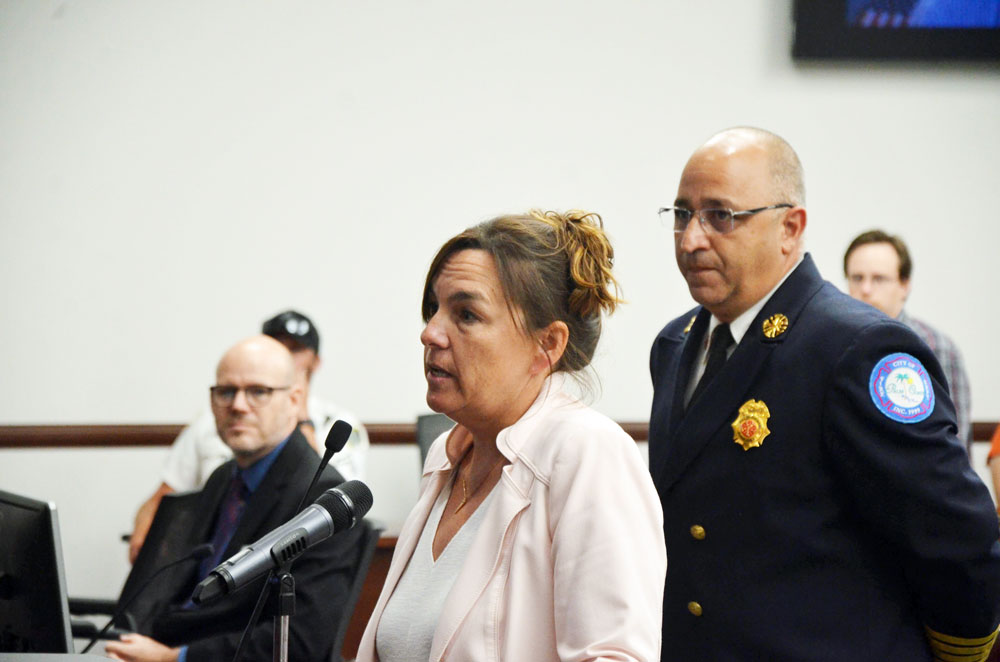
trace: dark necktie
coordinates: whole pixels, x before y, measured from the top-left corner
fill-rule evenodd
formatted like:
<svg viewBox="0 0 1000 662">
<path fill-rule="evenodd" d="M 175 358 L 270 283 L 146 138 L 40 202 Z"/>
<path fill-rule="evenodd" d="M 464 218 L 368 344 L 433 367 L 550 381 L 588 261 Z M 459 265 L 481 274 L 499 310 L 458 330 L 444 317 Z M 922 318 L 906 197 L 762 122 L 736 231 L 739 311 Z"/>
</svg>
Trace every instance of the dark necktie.
<svg viewBox="0 0 1000 662">
<path fill-rule="evenodd" d="M 213 535 L 211 541 L 214 548 L 213 555 L 203 560 L 199 567 L 199 577 L 204 578 L 218 565 L 236 529 L 245 508 L 249 492 L 240 472 L 236 472 L 221 503 Z"/>
<path fill-rule="evenodd" d="M 727 358 L 728 350 L 734 342 L 728 323 L 718 325 L 713 331 L 710 340 L 707 356 L 707 362 L 705 370 L 694 391 L 689 401 L 688 406 L 694 403 L 701 393 L 721 370 Z"/>
</svg>

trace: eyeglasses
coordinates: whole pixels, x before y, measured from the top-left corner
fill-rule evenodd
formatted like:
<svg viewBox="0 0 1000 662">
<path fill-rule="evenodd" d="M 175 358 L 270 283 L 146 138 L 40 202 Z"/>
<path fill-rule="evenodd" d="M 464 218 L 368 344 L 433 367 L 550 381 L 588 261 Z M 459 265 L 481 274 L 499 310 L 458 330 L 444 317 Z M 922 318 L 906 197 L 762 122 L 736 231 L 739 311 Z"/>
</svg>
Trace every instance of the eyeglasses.
<svg viewBox="0 0 1000 662">
<path fill-rule="evenodd" d="M 291 386 L 281 387 L 272 387 L 260 385 L 251 385 L 246 387 L 224 386 L 210 386 L 211 401 L 214 406 L 221 407 L 228 407 L 234 403 L 237 393 L 242 390 L 245 394 L 247 404 L 253 408 L 259 408 L 267 405 L 275 391 L 289 390 Z"/>
<path fill-rule="evenodd" d="M 673 225 L 674 232 L 679 234 L 685 231 L 693 215 L 697 215 L 702 228 L 706 233 L 725 234 L 733 231 L 736 219 L 751 216 L 764 211 L 783 208 L 791 208 L 795 206 L 787 203 L 783 203 L 742 211 L 735 211 L 724 208 L 706 208 L 696 212 L 682 207 L 674 207 L 660 208 L 658 212 L 660 218 L 664 225 Z"/>
<path fill-rule="evenodd" d="M 875 288 L 881 288 L 900 281 L 897 277 L 887 276 L 879 274 L 868 276 L 857 274 L 851 274 L 848 279 L 852 286 L 862 286 L 866 281 L 870 282 L 871 286 Z"/>
</svg>

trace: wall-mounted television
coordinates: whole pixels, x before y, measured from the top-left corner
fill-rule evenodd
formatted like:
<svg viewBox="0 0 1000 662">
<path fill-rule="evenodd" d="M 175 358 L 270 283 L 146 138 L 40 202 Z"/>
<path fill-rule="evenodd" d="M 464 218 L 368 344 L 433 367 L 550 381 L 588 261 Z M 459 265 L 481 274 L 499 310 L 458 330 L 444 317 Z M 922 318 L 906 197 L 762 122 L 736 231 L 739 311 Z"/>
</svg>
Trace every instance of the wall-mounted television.
<svg viewBox="0 0 1000 662">
<path fill-rule="evenodd" d="M 801 58 L 855 60 L 911 60 L 934 61 L 959 60 L 1000 60 L 1000 0 L 794 0 L 795 35 L 793 45 L 793 57 Z"/>
</svg>

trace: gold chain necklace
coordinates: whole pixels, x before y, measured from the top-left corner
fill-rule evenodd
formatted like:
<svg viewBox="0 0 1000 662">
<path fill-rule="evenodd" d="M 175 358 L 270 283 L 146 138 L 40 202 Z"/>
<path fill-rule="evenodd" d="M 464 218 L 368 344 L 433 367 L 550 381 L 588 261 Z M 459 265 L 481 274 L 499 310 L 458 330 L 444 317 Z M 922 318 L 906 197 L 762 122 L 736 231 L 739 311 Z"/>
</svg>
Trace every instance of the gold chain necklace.
<svg viewBox="0 0 1000 662">
<path fill-rule="evenodd" d="M 463 498 L 453 512 L 453 514 L 457 514 L 467 503 L 470 496 L 474 497 L 486 482 L 492 473 L 506 458 L 502 455 L 490 468 L 478 485 L 470 495 L 468 487 L 468 476 L 462 477 Z M 471 472 L 471 459 L 470 461 L 470 474 Z"/>
</svg>

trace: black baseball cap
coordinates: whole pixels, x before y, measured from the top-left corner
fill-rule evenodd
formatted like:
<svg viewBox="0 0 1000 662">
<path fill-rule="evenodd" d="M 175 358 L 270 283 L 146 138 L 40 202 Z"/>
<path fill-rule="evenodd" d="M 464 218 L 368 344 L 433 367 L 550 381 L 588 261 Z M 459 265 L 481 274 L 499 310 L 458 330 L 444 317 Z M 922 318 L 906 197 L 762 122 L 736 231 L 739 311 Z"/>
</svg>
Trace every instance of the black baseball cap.
<svg viewBox="0 0 1000 662">
<path fill-rule="evenodd" d="M 318 356 L 320 339 L 317 328 L 306 315 L 293 310 L 289 310 L 278 314 L 264 322 L 262 326 L 262 333 L 272 337 L 280 341 L 288 339 L 300 345 L 305 348 L 313 350 Z"/>
</svg>

